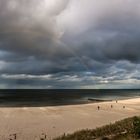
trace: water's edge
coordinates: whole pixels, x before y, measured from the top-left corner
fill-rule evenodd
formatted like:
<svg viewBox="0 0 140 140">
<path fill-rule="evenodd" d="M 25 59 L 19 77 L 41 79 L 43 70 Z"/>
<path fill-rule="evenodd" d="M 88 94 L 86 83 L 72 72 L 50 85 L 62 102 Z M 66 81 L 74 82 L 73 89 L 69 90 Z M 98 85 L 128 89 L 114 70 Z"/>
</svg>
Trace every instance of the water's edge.
<svg viewBox="0 0 140 140">
<path fill-rule="evenodd" d="M 140 97 L 140 90 L 138 89 L 99 89 L 101 90 L 93 89 L 88 89 L 90 90 L 84 89 L 55 89 L 51 90 L 45 89 L 7 89 L 5 90 L 0 90 L 0 107 L 22 107 L 27 106 L 27 107 L 46 106 L 53 106 L 66 105 L 79 104 L 83 104 L 90 103 L 107 101 L 116 100 L 126 99 Z"/>
</svg>

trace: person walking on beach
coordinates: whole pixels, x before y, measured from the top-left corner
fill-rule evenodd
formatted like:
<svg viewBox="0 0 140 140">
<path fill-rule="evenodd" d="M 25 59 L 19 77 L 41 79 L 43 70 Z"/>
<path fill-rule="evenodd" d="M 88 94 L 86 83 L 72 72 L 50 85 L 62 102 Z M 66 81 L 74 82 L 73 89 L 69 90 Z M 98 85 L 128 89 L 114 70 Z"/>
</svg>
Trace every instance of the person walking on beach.
<svg viewBox="0 0 140 140">
<path fill-rule="evenodd" d="M 10 134 L 10 139 L 8 140 L 16 140 L 17 139 L 17 135 L 15 134 Z M 12 137 L 12 138 L 11 139 L 11 137 Z"/>
<path fill-rule="evenodd" d="M 40 139 L 41 140 L 46 140 L 47 136 L 45 133 L 42 133 L 42 135 Z"/>
<path fill-rule="evenodd" d="M 99 109 L 97 110 L 100 110 L 100 106 L 96 107 Z"/>
<path fill-rule="evenodd" d="M 113 105 L 111 105 L 111 108 L 113 108 Z"/>
</svg>

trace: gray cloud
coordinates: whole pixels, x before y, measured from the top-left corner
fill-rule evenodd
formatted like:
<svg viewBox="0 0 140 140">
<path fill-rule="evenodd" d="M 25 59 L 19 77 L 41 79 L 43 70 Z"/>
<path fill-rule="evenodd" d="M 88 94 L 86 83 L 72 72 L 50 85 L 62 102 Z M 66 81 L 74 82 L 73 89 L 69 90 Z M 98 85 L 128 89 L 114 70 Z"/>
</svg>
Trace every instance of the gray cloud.
<svg viewBox="0 0 140 140">
<path fill-rule="evenodd" d="M 74 1 L 76 6 L 73 6 L 65 12 L 65 20 L 61 21 L 63 25 L 67 30 L 64 37 L 64 41 L 65 41 L 72 45 L 76 48 L 78 53 L 80 51 L 81 55 L 89 55 L 94 59 L 101 60 L 101 58 L 104 62 L 107 58 L 107 61 L 112 60 L 127 60 L 131 61 L 136 62 L 140 60 L 139 49 L 140 42 L 139 41 L 140 30 L 139 29 L 140 22 L 139 13 L 139 3 L 137 0 L 131 1 L 114 1 L 108 0 L 105 2 L 97 1 L 95 0 L 91 2 L 86 1 L 82 0 L 84 1 L 78 2 Z M 78 10 L 76 10 L 78 4 Z"/>
<path fill-rule="evenodd" d="M 56 0 L 44 0 L 40 1 L 32 0 L 0 0 L 0 66 L 1 64 L 0 73 L 0 81 L 1 87 L 20 87 L 58 88 L 63 88 L 68 87 L 72 88 L 104 87 L 111 87 L 124 85 L 124 87 L 132 85 L 137 88 L 139 83 L 139 78 L 138 74 L 140 61 L 140 37 L 139 39 L 140 33 L 140 5 L 138 0 L 116 0 L 114 1 L 110 0 L 104 1 L 98 0 L 89 1 L 91 0 L 60 0 L 59 2 Z M 51 79 L 41 79 L 47 75 L 51 75 Z M 128 79 L 131 83 L 127 83 Z"/>
<path fill-rule="evenodd" d="M 19 0 L 8 1 L 10 0 L 1 0 L 0 3 L 1 7 L 0 8 L 1 9 L 0 16 L 0 47 L 1 49 L 15 53 L 22 53 L 26 55 L 34 55 L 38 56 L 38 55 L 50 57 L 53 55 L 58 54 L 56 53 L 64 54 L 63 48 L 63 44 L 61 43 L 59 39 L 61 36 L 61 32 L 57 27 L 56 20 L 56 16 L 62 12 L 66 6 L 68 2 L 68 0 L 62 0 L 58 3 L 57 7 L 52 1 L 50 4 L 45 1 L 40 2 L 38 1 L 32 0 L 29 2 L 25 0 L 17 1 Z M 52 5 L 52 9 L 48 7 Z"/>
</svg>

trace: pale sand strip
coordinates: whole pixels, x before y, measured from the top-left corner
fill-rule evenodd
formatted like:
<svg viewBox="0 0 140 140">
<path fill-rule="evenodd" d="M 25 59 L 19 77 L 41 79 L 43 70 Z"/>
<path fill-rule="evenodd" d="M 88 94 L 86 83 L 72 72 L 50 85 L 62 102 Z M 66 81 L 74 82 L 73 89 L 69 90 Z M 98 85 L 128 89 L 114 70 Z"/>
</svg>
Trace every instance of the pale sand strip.
<svg viewBox="0 0 140 140">
<path fill-rule="evenodd" d="M 6 140 L 7 137 L 9 137 L 9 134 L 17 133 L 17 139 L 20 140 L 39 140 L 39 135 L 40 137 L 42 133 L 46 133 L 48 138 L 58 136 L 64 133 L 71 133 L 75 131 L 87 128 L 94 128 L 125 118 L 137 115 L 140 115 L 140 98 L 134 98 L 136 99 L 122 100 L 118 101 L 118 103 L 114 102 L 116 101 L 108 102 L 97 103 L 78 105 L 61 106 L 53 107 L 35 107 L 27 108 L 29 107 L 19 108 L 0 108 L 0 140 Z M 101 107 L 99 111 L 97 108 L 97 105 Z M 113 105 L 113 108 L 111 108 L 111 105 Z M 125 106 L 125 108 L 122 107 Z"/>
</svg>

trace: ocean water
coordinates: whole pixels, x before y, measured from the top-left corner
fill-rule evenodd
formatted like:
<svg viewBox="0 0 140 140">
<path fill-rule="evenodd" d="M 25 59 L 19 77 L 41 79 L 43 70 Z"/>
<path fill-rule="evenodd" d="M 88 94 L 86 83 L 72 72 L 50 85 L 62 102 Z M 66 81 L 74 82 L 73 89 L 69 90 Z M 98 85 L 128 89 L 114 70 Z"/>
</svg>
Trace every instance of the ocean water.
<svg viewBox="0 0 140 140">
<path fill-rule="evenodd" d="M 40 90 L 35 89 L 27 90 L 24 89 L 20 90 L 13 90 L 7 89 L 9 90 L 0 90 L 0 107 L 21 107 L 25 106 L 27 107 L 46 106 L 54 106 L 65 105 L 78 104 L 82 104 L 94 102 L 110 100 L 118 100 L 132 98 L 136 97 L 140 97 L 140 90 L 136 89 L 123 90 L 111 89 L 112 90 L 106 89 L 102 89 L 98 90 L 92 89 L 94 90 L 79 89 L 73 90 L 75 89 L 57 90 L 58 89 L 52 90 Z"/>
</svg>

